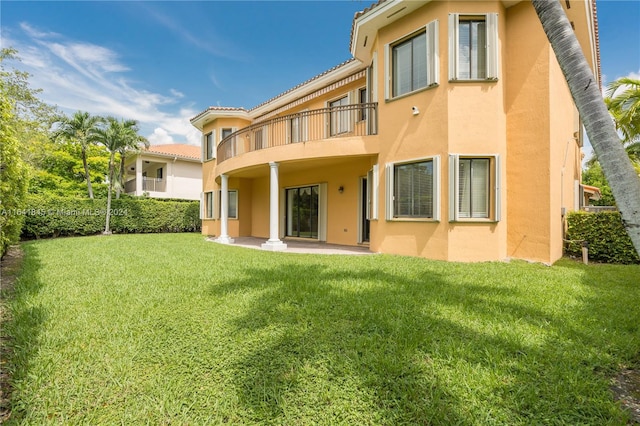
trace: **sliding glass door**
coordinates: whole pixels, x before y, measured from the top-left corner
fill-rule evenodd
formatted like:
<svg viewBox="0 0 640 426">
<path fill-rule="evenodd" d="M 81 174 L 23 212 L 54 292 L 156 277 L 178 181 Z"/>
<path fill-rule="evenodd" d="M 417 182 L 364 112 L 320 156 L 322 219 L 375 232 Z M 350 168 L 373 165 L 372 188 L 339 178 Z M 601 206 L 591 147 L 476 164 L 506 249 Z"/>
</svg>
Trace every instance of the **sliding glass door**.
<svg viewBox="0 0 640 426">
<path fill-rule="evenodd" d="M 319 187 L 316 185 L 307 187 L 291 188 L 286 190 L 286 198 L 287 208 L 286 206 L 287 218 L 286 235 L 292 237 L 298 237 L 318 239 L 318 226 Z"/>
</svg>

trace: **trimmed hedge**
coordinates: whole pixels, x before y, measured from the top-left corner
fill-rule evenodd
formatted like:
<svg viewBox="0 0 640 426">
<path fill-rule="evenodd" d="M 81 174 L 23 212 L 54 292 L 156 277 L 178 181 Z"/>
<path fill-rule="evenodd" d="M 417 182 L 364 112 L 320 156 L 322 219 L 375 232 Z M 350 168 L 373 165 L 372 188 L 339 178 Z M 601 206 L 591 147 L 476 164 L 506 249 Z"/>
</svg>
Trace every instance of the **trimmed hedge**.
<svg viewBox="0 0 640 426">
<path fill-rule="evenodd" d="M 571 241 L 567 248 L 567 254 L 581 256 L 581 244 L 577 241 L 587 241 L 589 245 L 589 258 L 595 260 L 607 263 L 616 263 L 625 264 L 640 263 L 640 259 L 623 225 L 621 214 L 617 212 L 604 211 L 595 213 L 579 212 L 572 212 L 568 214 L 567 219 L 568 228 L 567 239 Z"/>
<path fill-rule="evenodd" d="M 22 231 L 22 239 L 45 238 L 63 236 L 77 236 L 98 234 L 105 230 L 106 199 L 83 199 L 37 195 L 28 196 L 25 210 L 19 213 L 23 214 L 25 221 Z M 141 199 L 126 199 L 112 200 L 110 227 L 113 233 L 152 233 L 175 232 L 195 232 L 201 229 L 199 201 L 162 201 L 154 199 Z"/>
</svg>

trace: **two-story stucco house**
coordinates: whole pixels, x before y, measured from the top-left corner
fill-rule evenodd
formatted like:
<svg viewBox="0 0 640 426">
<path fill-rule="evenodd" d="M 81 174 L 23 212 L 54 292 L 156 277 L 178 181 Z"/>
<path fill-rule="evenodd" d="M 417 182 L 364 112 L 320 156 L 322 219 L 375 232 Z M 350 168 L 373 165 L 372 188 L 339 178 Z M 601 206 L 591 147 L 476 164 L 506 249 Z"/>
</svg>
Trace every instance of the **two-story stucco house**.
<svg viewBox="0 0 640 426">
<path fill-rule="evenodd" d="M 147 195 L 152 198 L 169 198 L 193 200 L 199 200 L 202 187 L 202 172 L 200 152 L 200 147 L 184 144 L 166 144 L 164 145 L 153 145 L 147 148 L 143 148 L 139 153 L 128 157 L 125 166 L 127 179 L 125 183 L 125 193 L 138 196 Z"/>
<path fill-rule="evenodd" d="M 578 114 L 555 56 L 529 1 L 412 1 L 392 0 L 378 2 L 354 16 L 349 47 L 354 58 L 253 108 L 209 107 L 190 121 L 203 135 L 203 233 L 226 243 L 239 235 L 265 238 L 264 249 L 283 250 L 288 239 L 299 238 L 346 245 L 369 245 L 371 251 L 456 261 L 482 261 L 518 258 L 551 263 L 562 256 L 564 215 L 580 206 L 581 128 Z M 561 1 L 597 78 L 599 61 L 595 6 L 592 0 Z"/>
</svg>

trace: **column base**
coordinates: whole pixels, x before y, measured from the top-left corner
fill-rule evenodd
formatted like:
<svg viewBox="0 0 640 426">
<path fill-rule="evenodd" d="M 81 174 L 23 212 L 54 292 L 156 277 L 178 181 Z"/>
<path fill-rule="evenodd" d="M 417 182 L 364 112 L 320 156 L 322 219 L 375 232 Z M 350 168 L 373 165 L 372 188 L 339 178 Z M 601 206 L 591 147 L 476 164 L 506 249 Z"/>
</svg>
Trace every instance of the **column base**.
<svg viewBox="0 0 640 426">
<path fill-rule="evenodd" d="M 263 250 L 272 251 L 283 251 L 287 249 L 287 244 L 284 243 L 280 240 L 269 240 L 264 243 L 260 246 Z"/>
<path fill-rule="evenodd" d="M 229 237 L 230 236 L 221 236 L 212 241 L 222 244 L 232 244 L 234 243 L 234 239 Z"/>
</svg>

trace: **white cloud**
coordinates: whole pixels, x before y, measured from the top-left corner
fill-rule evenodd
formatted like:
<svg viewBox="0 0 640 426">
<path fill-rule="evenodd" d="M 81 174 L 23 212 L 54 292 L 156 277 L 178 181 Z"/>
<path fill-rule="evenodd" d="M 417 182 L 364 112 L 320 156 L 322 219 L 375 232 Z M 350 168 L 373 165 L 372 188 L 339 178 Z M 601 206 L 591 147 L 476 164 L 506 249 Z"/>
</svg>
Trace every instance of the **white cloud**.
<svg viewBox="0 0 640 426">
<path fill-rule="evenodd" d="M 153 134 L 149 135 L 147 138 L 150 144 L 153 145 L 171 144 L 174 143 L 173 137 L 164 129 L 159 127 L 154 130 Z"/>
<path fill-rule="evenodd" d="M 21 23 L 20 28 L 26 37 L 19 40 L 11 40 L 8 33 L 3 30 L 3 44 L 17 49 L 21 62 L 15 64 L 16 68 L 31 73 L 30 82 L 32 87 L 42 89 L 41 98 L 46 102 L 58 106 L 68 114 L 81 109 L 97 115 L 110 115 L 121 118 L 138 120 L 142 134 L 148 134 L 159 143 L 184 143 L 199 144 L 199 135 L 197 130 L 190 125 L 189 119 L 197 114 L 184 100 L 184 94 L 173 87 L 165 94 L 151 92 L 140 87 L 128 78 L 131 68 L 122 62 L 117 52 L 103 46 L 76 40 L 69 40 L 61 34 L 39 30 L 26 23 Z"/>
</svg>

